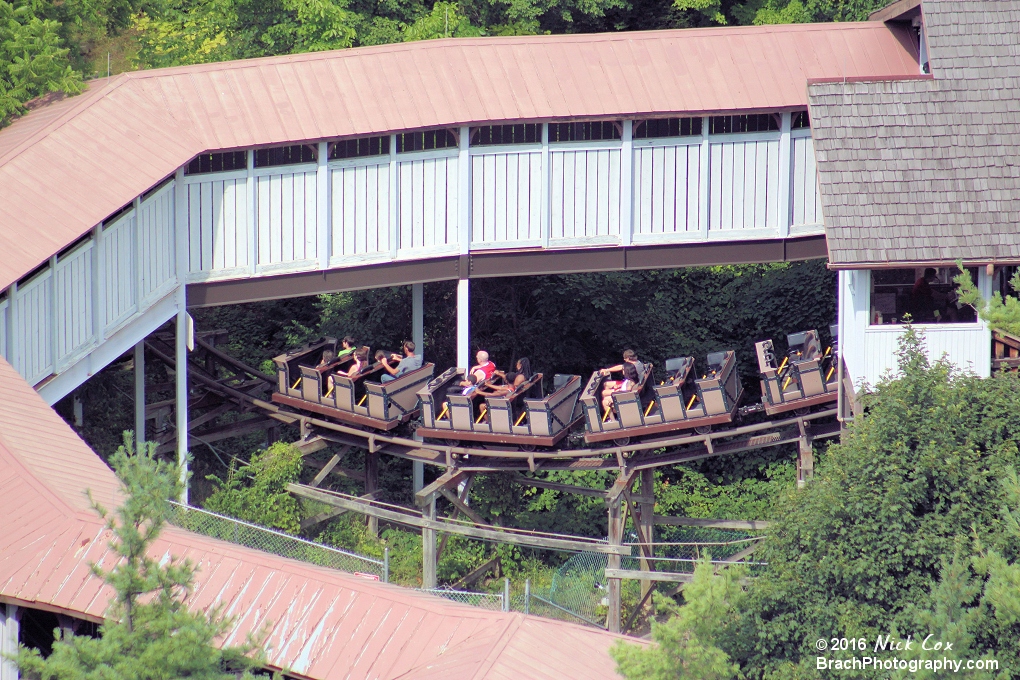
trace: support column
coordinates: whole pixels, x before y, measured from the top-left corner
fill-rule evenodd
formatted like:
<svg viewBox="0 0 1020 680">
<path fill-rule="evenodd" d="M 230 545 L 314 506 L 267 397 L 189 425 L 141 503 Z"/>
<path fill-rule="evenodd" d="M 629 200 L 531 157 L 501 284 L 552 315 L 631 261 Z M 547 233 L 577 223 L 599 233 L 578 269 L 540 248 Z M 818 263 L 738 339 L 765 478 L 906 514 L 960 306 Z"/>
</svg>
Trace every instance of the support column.
<svg viewBox="0 0 1020 680">
<path fill-rule="evenodd" d="M 607 582 L 607 594 L 609 602 L 609 607 L 607 625 L 610 632 L 619 633 L 621 626 L 621 579 L 611 577 Z M 608 503 L 608 543 L 613 546 L 622 544 L 623 524 L 623 516 L 621 498 L 618 497 Z M 615 569 L 621 569 L 621 556 L 610 554 L 608 558 L 608 568 Z"/>
<path fill-rule="evenodd" d="M 466 278 L 466 273 L 461 273 L 465 278 L 459 278 L 457 292 L 457 365 L 466 368 L 471 367 L 470 323 L 469 279 Z"/>
<path fill-rule="evenodd" d="M 644 571 L 654 571 L 654 561 L 644 558 L 654 556 L 654 528 L 654 469 L 650 468 L 641 471 L 640 476 L 639 525 L 638 530 L 640 542 L 647 545 L 641 545 L 642 558 L 640 562 L 640 569 Z M 641 588 L 641 596 L 643 600 L 654 584 L 651 580 L 642 580 L 640 584 Z"/>
<path fill-rule="evenodd" d="M 4 656 L 8 654 L 12 655 L 18 653 L 19 633 L 19 609 L 16 605 L 6 604 L 0 604 L 0 680 L 18 680 L 19 673 L 16 665 Z"/>
<path fill-rule="evenodd" d="M 437 566 L 436 533 L 434 529 L 422 528 L 423 546 L 423 588 L 435 588 L 437 584 Z M 423 509 L 423 517 L 434 521 L 436 517 L 436 497 L 433 493 L 428 503 Z"/>
<path fill-rule="evenodd" d="M 81 399 L 79 391 L 76 389 L 73 394 L 72 400 L 74 423 L 75 427 L 79 428 L 83 428 L 83 403 Z"/>
<path fill-rule="evenodd" d="M 633 120 L 623 120 L 622 127 L 621 178 L 621 191 L 620 204 L 621 226 L 621 245 L 626 246 L 631 245 L 633 232 L 633 205 L 634 184 L 633 161 L 634 157 L 633 148 Z"/>
<path fill-rule="evenodd" d="M 365 465 L 365 491 L 366 495 L 371 494 L 378 490 L 378 474 L 379 454 L 374 452 L 366 452 Z M 370 515 L 368 518 L 368 530 L 374 536 L 378 536 L 378 518 Z"/>
<path fill-rule="evenodd" d="M 424 358 L 424 292 L 422 283 L 414 283 L 412 287 L 412 340 L 415 344 L 417 353 Z M 420 461 L 412 461 L 413 471 L 412 475 L 413 493 L 417 493 L 424 485 L 424 463 Z M 421 439 L 416 433 L 415 438 Z"/>
<path fill-rule="evenodd" d="M 710 118 L 705 116 L 702 120 L 702 138 L 699 157 L 699 175 L 701 179 L 699 187 L 699 228 L 702 238 L 708 239 L 710 227 L 710 212 L 711 190 L 710 184 L 711 172 L 711 161 L 709 135 Z"/>
<path fill-rule="evenodd" d="M 799 423 L 801 436 L 799 439 L 799 453 L 797 467 L 797 488 L 803 488 L 813 475 L 813 439 L 809 434 L 802 419 Z"/>
<path fill-rule="evenodd" d="M 140 452 L 146 439 L 145 422 L 145 367 L 144 338 L 134 346 L 134 375 L 135 441 Z"/>
<path fill-rule="evenodd" d="M 177 444 L 177 454 L 181 480 L 183 487 L 180 502 L 186 505 L 188 501 L 188 397 L 187 374 L 187 348 L 188 318 L 184 301 L 184 285 L 180 285 L 180 299 L 176 321 L 175 364 L 176 368 L 175 381 L 175 401 Z"/>
<path fill-rule="evenodd" d="M 778 206 L 778 235 L 782 238 L 788 237 L 792 220 L 791 199 L 791 178 L 792 172 L 791 155 L 791 112 L 783 112 L 781 116 L 779 151 Z"/>
</svg>

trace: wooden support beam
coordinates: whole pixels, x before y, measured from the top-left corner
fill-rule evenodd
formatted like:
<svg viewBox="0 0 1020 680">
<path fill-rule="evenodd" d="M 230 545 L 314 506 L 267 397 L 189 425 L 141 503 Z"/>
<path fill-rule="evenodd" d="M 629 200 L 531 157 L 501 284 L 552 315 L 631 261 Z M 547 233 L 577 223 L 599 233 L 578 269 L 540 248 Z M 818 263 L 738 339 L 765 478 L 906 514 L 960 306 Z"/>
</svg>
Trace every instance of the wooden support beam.
<svg viewBox="0 0 1020 680">
<path fill-rule="evenodd" d="M 631 486 L 632 486 L 636 470 L 631 470 L 626 472 L 622 472 L 609 490 L 605 493 L 605 497 L 608 503 L 618 503 L 620 497 L 625 491 L 629 492 Z"/>
<path fill-rule="evenodd" d="M 379 455 L 377 452 L 366 452 L 365 457 L 365 490 L 366 494 L 374 493 L 378 488 L 378 477 Z M 378 517 L 369 516 L 367 519 L 369 533 L 373 536 L 378 536 Z"/>
<path fill-rule="evenodd" d="M 328 474 L 334 469 L 341 459 L 341 455 L 334 455 L 325 465 L 313 479 L 308 486 L 314 487 L 318 487 Z"/>
<path fill-rule="evenodd" d="M 649 468 L 640 471 L 640 479 L 641 499 L 638 505 L 634 523 L 639 535 L 639 539 L 643 544 L 641 548 L 642 559 L 640 561 L 640 569 L 647 571 L 654 571 L 654 562 L 647 559 L 654 556 L 653 547 L 654 539 L 654 469 Z M 652 580 L 641 580 L 641 587 L 642 603 L 650 597 L 649 592 L 653 586 Z"/>
<path fill-rule="evenodd" d="M 294 445 L 300 452 L 303 457 L 312 454 L 328 447 L 329 443 L 327 440 L 321 437 L 313 437 L 309 439 L 296 442 Z"/>
<path fill-rule="evenodd" d="M 335 466 L 331 474 L 351 479 L 363 483 L 365 482 L 365 477 L 363 471 L 354 470 Z M 304 465 L 320 470 L 327 464 L 323 462 L 312 459 L 304 459 Z"/>
<path fill-rule="evenodd" d="M 611 571 L 620 571 L 621 561 L 619 554 L 609 554 L 606 572 L 607 578 L 607 594 L 609 602 L 609 607 L 607 617 L 607 628 L 610 632 L 619 633 L 621 628 L 621 613 L 622 603 L 621 582 L 619 577 L 610 576 Z M 622 504 L 618 501 L 608 503 L 608 544 L 614 548 L 622 542 L 623 527 L 624 521 Z"/>
<path fill-rule="evenodd" d="M 211 428 L 201 432 L 192 432 L 197 445 L 206 444 L 255 432 L 263 431 L 277 425 L 277 421 L 272 418 L 253 418 Z M 176 451 L 176 436 L 172 441 L 164 443 L 157 448 L 157 453 L 161 454 Z"/>
<path fill-rule="evenodd" d="M 456 520 L 461 513 L 478 523 L 483 525 L 487 523 L 471 510 L 467 505 L 467 501 L 468 495 L 474 476 L 470 475 L 464 482 L 456 495 L 445 489 L 440 489 L 440 493 L 450 500 L 455 505 L 450 515 L 450 520 Z M 447 544 L 450 534 L 445 533 L 441 536 L 436 557 L 437 564 Z M 464 509 L 470 510 L 470 514 L 464 513 Z"/>
<path fill-rule="evenodd" d="M 471 571 L 451 586 L 452 590 L 459 590 L 472 585 L 483 577 L 487 573 L 491 570 L 496 570 L 498 577 L 498 571 L 500 564 L 500 558 L 498 554 Z"/>
<path fill-rule="evenodd" d="M 351 511 L 343 508 L 332 508 L 332 509 L 305 519 L 300 524 L 301 531 L 304 531 L 311 527 L 339 516 Z M 361 496 L 362 499 L 369 500 L 375 499 L 378 495 L 378 493 L 374 494 L 368 494 Z"/>
<path fill-rule="evenodd" d="M 627 556 L 632 554 L 632 547 L 618 544 L 612 545 L 599 541 L 553 537 L 488 525 L 470 526 L 445 520 L 431 519 L 376 506 L 364 501 L 326 492 L 303 485 L 287 484 L 287 490 L 291 493 L 336 507 L 342 507 L 364 514 L 371 514 L 387 521 L 415 528 L 429 528 L 437 531 L 456 534 L 479 540 L 519 545 L 533 548 L 581 552 L 585 551 Z"/>
<path fill-rule="evenodd" d="M 437 573 L 438 555 L 436 543 L 436 528 L 430 525 L 436 522 L 436 503 L 434 494 L 422 510 L 422 516 L 423 520 L 422 527 L 423 551 L 423 588 L 429 589 L 437 587 Z"/>
<path fill-rule="evenodd" d="M 756 520 L 749 521 L 739 520 L 731 520 L 709 519 L 664 516 L 654 515 L 654 524 L 707 528 L 749 530 L 766 530 L 771 522 Z"/>
<path fill-rule="evenodd" d="M 447 488 L 458 484 L 467 476 L 467 472 L 457 469 L 449 469 L 433 482 L 423 488 L 415 494 L 415 500 L 417 505 L 421 507 L 429 503 L 431 498 L 441 489 Z"/>
<path fill-rule="evenodd" d="M 547 489 L 563 492 L 596 497 L 605 499 L 607 491 L 603 490 L 558 483 L 535 479 L 518 474 L 513 476 L 513 481 L 525 486 Z"/>
<path fill-rule="evenodd" d="M 662 572 L 624 569 L 620 568 L 612 568 L 606 567 L 605 574 L 608 579 L 614 580 L 625 579 L 632 579 L 665 582 L 686 583 L 691 582 L 694 574 L 686 573 Z"/>
<path fill-rule="evenodd" d="M 477 524 L 484 525 L 489 524 L 475 510 L 471 508 L 457 495 L 446 489 L 440 489 L 440 493 L 448 500 L 463 514 Z"/>
</svg>

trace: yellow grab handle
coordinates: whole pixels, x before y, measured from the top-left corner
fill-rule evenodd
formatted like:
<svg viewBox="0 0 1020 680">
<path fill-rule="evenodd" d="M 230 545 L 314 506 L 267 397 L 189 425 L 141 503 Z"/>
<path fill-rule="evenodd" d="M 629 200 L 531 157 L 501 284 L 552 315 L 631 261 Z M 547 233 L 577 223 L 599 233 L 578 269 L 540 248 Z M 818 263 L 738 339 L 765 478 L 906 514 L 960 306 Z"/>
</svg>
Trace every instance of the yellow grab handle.
<svg viewBox="0 0 1020 680">
<path fill-rule="evenodd" d="M 778 370 L 779 371 L 781 372 L 786 365 L 788 361 L 788 357 L 784 357 L 784 359 L 780 366 Z"/>
<path fill-rule="evenodd" d="M 792 376 L 788 376 L 784 382 L 782 388 L 780 389 L 785 390 L 792 378 Z"/>
<path fill-rule="evenodd" d="M 523 411 L 520 416 L 515 423 L 515 426 L 519 426 L 525 418 L 527 414 L 527 411 Z"/>
<path fill-rule="evenodd" d="M 826 376 L 825 381 L 828 382 L 833 373 L 835 369 L 835 366 L 831 366 Z"/>
<path fill-rule="evenodd" d="M 291 389 L 297 389 L 298 385 L 300 384 L 302 380 L 302 376 L 299 376 L 298 378 L 293 385 Z"/>
<path fill-rule="evenodd" d="M 697 394 L 693 394 L 686 407 L 689 410 L 694 403 L 697 398 Z"/>
<path fill-rule="evenodd" d="M 444 404 L 440 414 L 439 415 L 436 419 L 438 422 L 438 420 L 442 420 L 444 416 L 448 413 L 448 402 L 444 402 Z"/>
<path fill-rule="evenodd" d="M 487 412 L 487 410 L 483 404 L 480 410 L 480 414 L 476 420 L 475 422 L 476 424 L 481 423 Z"/>
<path fill-rule="evenodd" d="M 831 346 L 827 347 L 823 356 L 828 356 L 831 352 Z"/>
<path fill-rule="evenodd" d="M 647 417 L 655 403 L 654 400 L 652 402 L 651 400 L 644 414 L 645 417 Z"/>
<path fill-rule="evenodd" d="M 612 409 L 612 407 L 608 407 L 610 408 L 607 408 L 602 419 L 602 421 L 604 424 L 607 420 L 609 416 Z"/>
<path fill-rule="evenodd" d="M 360 400 L 359 400 L 357 405 L 360 406 L 363 404 L 367 397 L 368 396 L 366 392 L 365 396 L 364 394 Z"/>
<path fill-rule="evenodd" d="M 335 385 L 331 385 L 328 391 L 327 392 L 324 396 L 328 398 L 329 397 L 330 397 L 333 392 Z"/>
</svg>

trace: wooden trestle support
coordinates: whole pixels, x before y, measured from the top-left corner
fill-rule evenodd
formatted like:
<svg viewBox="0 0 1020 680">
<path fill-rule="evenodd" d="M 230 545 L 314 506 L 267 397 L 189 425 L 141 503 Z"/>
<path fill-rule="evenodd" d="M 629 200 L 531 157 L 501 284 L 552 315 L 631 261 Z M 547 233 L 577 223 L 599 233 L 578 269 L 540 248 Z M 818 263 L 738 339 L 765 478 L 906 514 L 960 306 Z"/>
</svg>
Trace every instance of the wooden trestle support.
<svg viewBox="0 0 1020 680">
<path fill-rule="evenodd" d="M 380 520 L 421 530 L 423 541 L 423 587 L 437 586 L 437 564 L 449 535 L 456 534 L 483 541 L 510 543 L 539 549 L 600 552 L 607 555 L 608 630 L 625 632 L 648 601 L 657 582 L 687 583 L 691 574 L 655 571 L 655 524 L 758 530 L 765 528 L 765 522 L 696 519 L 654 516 L 654 472 L 655 468 L 785 444 L 798 444 L 797 484 L 803 487 L 813 472 L 813 441 L 840 435 L 835 409 L 704 434 L 684 433 L 620 446 L 549 451 L 478 449 L 423 442 L 393 434 L 357 429 L 312 415 L 285 410 L 267 399 L 275 381 L 216 349 L 221 333 L 200 333 L 188 365 L 190 383 L 188 431 L 198 446 L 229 437 L 274 428 L 283 423 L 299 426 L 301 438 L 297 444 L 308 465 L 319 470 L 309 485 L 289 484 L 292 494 L 322 503 L 332 508 L 301 523 L 304 530 L 349 511 L 364 515 L 372 532 L 377 533 Z M 603 498 L 607 507 L 607 540 L 600 540 L 520 530 L 489 524 L 468 505 L 467 491 L 476 474 L 515 472 L 514 481 L 529 486 Z M 383 453 L 444 468 L 443 474 L 415 494 L 417 510 L 380 502 L 378 480 L 379 456 Z M 523 474 L 549 470 L 617 470 L 617 479 L 607 491 L 530 478 Z M 317 488 L 330 474 L 362 481 L 366 494 L 356 497 Z M 622 580 L 640 579 L 641 600 L 626 625 L 622 625 Z M 156 334 L 146 341 L 146 352 L 174 369 L 172 340 Z M 173 400 L 146 405 L 146 417 L 172 421 Z M 354 447 L 366 450 L 364 471 L 346 469 L 339 464 Z M 175 448 L 174 432 L 156 430 L 157 451 L 169 453 Z M 634 546 L 639 548 L 640 569 L 622 569 L 621 557 L 632 555 Z M 316 461 L 311 455 L 337 443 L 341 446 L 327 462 Z M 639 538 L 635 544 L 624 544 L 623 538 L 628 515 Z M 441 496 L 453 506 L 450 518 L 437 517 L 437 500 Z M 217 425 L 216 419 L 232 410 L 253 416 Z M 756 544 L 722 562 L 744 560 Z"/>
</svg>

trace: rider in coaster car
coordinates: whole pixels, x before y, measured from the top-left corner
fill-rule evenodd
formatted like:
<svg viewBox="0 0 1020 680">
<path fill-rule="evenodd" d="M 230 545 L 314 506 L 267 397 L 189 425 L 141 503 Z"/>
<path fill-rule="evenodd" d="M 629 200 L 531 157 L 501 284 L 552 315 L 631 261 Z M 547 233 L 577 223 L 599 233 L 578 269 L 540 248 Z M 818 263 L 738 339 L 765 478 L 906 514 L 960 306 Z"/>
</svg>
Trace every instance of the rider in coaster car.
<svg viewBox="0 0 1020 680">
<path fill-rule="evenodd" d="M 635 382 L 639 383 L 643 380 L 646 369 L 645 365 L 637 359 L 636 353 L 631 349 L 625 349 L 623 353 L 623 363 L 613 366 L 601 369 L 599 371 L 602 376 L 609 376 L 615 372 L 622 372 L 627 365 L 631 365 L 635 368 L 637 375 Z M 610 380 L 603 383 L 603 390 L 602 394 L 603 398 L 617 391 L 623 381 Z"/>
<path fill-rule="evenodd" d="M 334 363 L 337 358 L 335 351 L 327 349 L 323 351 L 319 364 L 315 368 L 324 368 Z"/>
<path fill-rule="evenodd" d="M 608 420 L 615 420 L 612 410 L 613 401 L 612 394 L 632 391 L 637 388 L 639 382 L 637 370 L 632 363 L 625 363 L 622 368 L 624 380 L 620 381 L 613 381 L 614 385 L 614 389 L 610 392 L 603 392 L 603 398 L 602 403 L 605 411 L 609 413 Z"/>
<path fill-rule="evenodd" d="M 381 377 L 381 382 L 388 382 L 396 379 L 411 371 L 421 368 L 422 364 L 422 356 L 415 354 L 415 345 L 413 341 L 407 340 L 402 345 L 404 356 L 393 354 L 388 357 L 384 356 L 381 360 L 382 365 L 387 374 Z M 392 362 L 400 362 L 395 365 L 389 364 Z"/>
<path fill-rule="evenodd" d="M 504 384 L 500 385 L 494 384 L 494 381 L 489 381 L 478 388 L 478 393 L 488 397 L 492 396 L 496 397 L 507 396 L 514 393 L 519 385 L 524 382 L 521 375 L 515 372 L 504 373 L 496 371 L 496 375 L 503 379 Z"/>
<path fill-rule="evenodd" d="M 460 383 L 465 387 L 469 385 L 467 378 L 473 376 L 477 377 L 474 384 L 481 384 L 491 379 L 496 370 L 496 365 L 490 360 L 487 351 L 481 350 L 476 355 L 477 364 L 469 369 L 468 374 L 465 380 Z"/>
<path fill-rule="evenodd" d="M 338 353 L 336 358 L 341 359 L 354 353 L 358 347 L 354 338 L 350 336 L 347 336 L 342 339 L 341 344 L 342 348 L 340 352 Z"/>
</svg>

